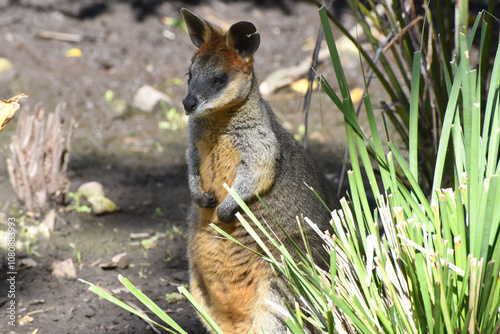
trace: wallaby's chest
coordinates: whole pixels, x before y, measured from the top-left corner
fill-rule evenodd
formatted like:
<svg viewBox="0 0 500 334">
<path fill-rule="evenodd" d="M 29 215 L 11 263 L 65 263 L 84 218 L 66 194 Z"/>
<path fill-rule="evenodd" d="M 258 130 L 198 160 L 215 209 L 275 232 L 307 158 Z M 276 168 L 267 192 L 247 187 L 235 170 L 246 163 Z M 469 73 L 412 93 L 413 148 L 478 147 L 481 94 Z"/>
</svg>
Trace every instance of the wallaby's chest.
<svg viewBox="0 0 500 334">
<path fill-rule="evenodd" d="M 241 160 L 239 152 L 235 146 L 231 137 L 224 135 L 217 136 L 206 136 L 195 143 L 200 159 L 200 169 L 201 187 L 204 192 L 214 193 L 219 203 L 227 196 L 227 192 L 222 185 L 225 183 L 232 187 L 236 174 L 236 169 Z"/>
</svg>

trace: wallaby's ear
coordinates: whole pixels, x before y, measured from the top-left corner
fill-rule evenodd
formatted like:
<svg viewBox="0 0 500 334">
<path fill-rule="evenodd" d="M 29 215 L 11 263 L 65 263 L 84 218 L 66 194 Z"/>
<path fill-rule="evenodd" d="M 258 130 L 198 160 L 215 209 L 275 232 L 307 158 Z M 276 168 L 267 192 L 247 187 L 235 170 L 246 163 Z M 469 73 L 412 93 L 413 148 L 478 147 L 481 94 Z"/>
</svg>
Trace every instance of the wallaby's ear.
<svg viewBox="0 0 500 334">
<path fill-rule="evenodd" d="M 227 42 L 230 47 L 234 48 L 241 57 L 248 57 L 254 54 L 257 50 L 260 44 L 260 35 L 257 31 L 256 27 L 252 23 L 244 21 L 235 23 L 231 26 L 227 34 Z"/>
<path fill-rule="evenodd" d="M 180 11 L 185 21 L 189 36 L 194 45 L 198 48 L 203 44 L 210 39 L 211 35 L 212 28 L 210 24 L 187 9 L 183 7 Z"/>
</svg>

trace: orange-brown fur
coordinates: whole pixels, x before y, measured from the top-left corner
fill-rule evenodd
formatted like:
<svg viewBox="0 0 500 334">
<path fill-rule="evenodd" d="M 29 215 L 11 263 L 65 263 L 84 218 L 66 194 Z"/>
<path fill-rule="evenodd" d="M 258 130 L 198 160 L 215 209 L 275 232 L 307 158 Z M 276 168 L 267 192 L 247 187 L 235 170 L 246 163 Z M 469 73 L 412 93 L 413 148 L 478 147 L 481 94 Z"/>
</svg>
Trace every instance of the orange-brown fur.
<svg viewBox="0 0 500 334">
<path fill-rule="evenodd" d="M 228 186 L 232 186 L 236 172 L 236 167 L 240 161 L 239 153 L 231 143 L 231 139 L 226 136 L 219 136 L 215 142 L 201 141 L 195 143 L 199 153 L 201 162 L 200 167 L 201 187 L 204 192 L 214 193 L 219 204 L 227 195 L 227 190 L 222 186 L 225 182 Z M 202 211 L 216 211 L 213 209 L 205 209 Z M 214 218 L 212 222 L 218 222 Z"/>
<path fill-rule="evenodd" d="M 210 40 L 201 46 L 198 50 L 195 56 L 203 53 L 216 54 L 220 55 L 223 59 L 224 64 L 229 67 L 233 67 L 237 68 L 243 72 L 247 73 L 251 72 L 252 68 L 252 62 L 253 58 L 249 57 L 244 59 L 238 56 L 237 52 L 235 50 L 228 47 L 225 41 L 224 35 L 220 30 L 210 36 Z"/>
<path fill-rule="evenodd" d="M 224 333 L 248 333 L 252 328 L 252 321 L 260 302 L 268 292 L 272 273 L 262 262 L 260 258 L 230 240 L 214 239 L 213 228 L 204 224 L 192 238 L 193 246 L 191 250 L 192 264 L 196 269 L 191 281 L 190 289 L 196 299 L 202 301 L 214 320 L 221 328 Z M 231 234 L 235 228 L 243 228 L 235 224 L 224 228 Z M 196 276 L 200 273 L 203 277 Z M 244 266 L 239 265 L 244 262 Z"/>
</svg>

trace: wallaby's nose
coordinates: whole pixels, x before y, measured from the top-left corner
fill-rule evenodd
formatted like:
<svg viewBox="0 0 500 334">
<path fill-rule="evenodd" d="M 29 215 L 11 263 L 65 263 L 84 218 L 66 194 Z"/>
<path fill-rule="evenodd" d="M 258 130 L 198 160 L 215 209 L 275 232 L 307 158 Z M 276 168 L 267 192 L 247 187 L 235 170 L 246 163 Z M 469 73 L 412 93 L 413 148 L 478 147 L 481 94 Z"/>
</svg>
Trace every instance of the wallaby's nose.
<svg viewBox="0 0 500 334">
<path fill-rule="evenodd" d="M 190 114 L 192 112 L 196 109 L 198 103 L 196 98 L 189 95 L 182 101 L 185 111 L 186 114 Z"/>
</svg>

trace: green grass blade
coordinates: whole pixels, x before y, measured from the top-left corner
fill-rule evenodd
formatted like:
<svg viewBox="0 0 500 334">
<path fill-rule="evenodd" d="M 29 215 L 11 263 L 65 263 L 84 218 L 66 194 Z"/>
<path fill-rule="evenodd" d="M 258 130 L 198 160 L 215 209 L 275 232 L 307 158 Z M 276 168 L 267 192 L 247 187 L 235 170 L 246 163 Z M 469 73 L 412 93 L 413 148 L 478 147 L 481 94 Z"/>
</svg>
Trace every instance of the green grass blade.
<svg viewBox="0 0 500 334">
<path fill-rule="evenodd" d="M 419 167 L 418 160 L 418 135 L 419 131 L 418 127 L 419 117 L 419 110 L 420 82 L 421 53 L 422 51 L 417 51 L 414 55 L 413 61 L 411 85 L 410 108 L 409 135 L 409 161 L 410 171 L 415 179 L 418 180 L 418 171 Z"/>
<path fill-rule="evenodd" d="M 172 333 L 180 333 L 182 334 L 187 333 L 179 327 L 171 318 L 171 321 L 167 322 L 172 327 L 178 331 L 174 332 L 171 329 L 167 328 L 151 319 L 146 315 L 138 311 L 110 294 L 93 284 L 89 282 L 79 278 L 80 281 L 89 285 L 89 290 L 94 293 L 133 314 L 164 329 Z"/>
<path fill-rule="evenodd" d="M 329 19 L 325 7 L 321 7 L 319 11 L 320 18 L 329 51 L 334 69 L 338 82 L 342 98 L 344 100 L 348 99 L 349 95 L 349 91 L 346 83 L 347 81 L 344 74 L 340 61 L 337 61 L 341 58 L 338 53 L 334 38 L 329 21 Z"/>
<path fill-rule="evenodd" d="M 394 143 L 390 142 L 389 147 L 391 151 L 394 155 L 408 180 L 411 186 L 413 192 L 418 199 L 420 203 L 424 208 L 429 217 L 433 217 L 432 210 L 427 200 L 425 195 L 422 191 L 417 181 L 411 172 L 410 169 L 401 153 L 397 148 Z"/>
<path fill-rule="evenodd" d="M 493 67 L 492 75 L 488 92 L 485 113 L 483 132 L 483 138 L 489 140 L 488 145 L 484 145 L 482 149 L 486 152 L 481 153 L 485 156 L 488 155 L 487 169 L 486 170 L 487 176 L 495 173 L 496 166 L 499 160 L 498 157 L 500 137 L 499 128 L 500 130 L 500 42 L 499 42 Z"/>
<path fill-rule="evenodd" d="M 187 290 L 184 286 L 180 286 L 182 287 L 178 287 L 179 292 L 184 296 L 186 297 L 186 298 L 196 310 L 207 322 L 209 324 L 216 334 L 223 334 L 222 330 L 220 328 L 206 312 L 202 307 L 193 297 Z"/>
<path fill-rule="evenodd" d="M 121 283 L 137 298 L 149 309 L 161 319 L 166 323 L 176 330 L 180 333 L 186 333 L 179 325 L 160 308 L 148 297 L 140 291 L 126 278 L 118 274 L 118 278 Z"/>
<path fill-rule="evenodd" d="M 455 77 L 452 86 L 443 122 L 436 160 L 432 189 L 436 189 L 441 188 L 441 186 L 444 170 L 445 162 L 449 144 L 449 139 L 452 128 L 452 121 L 454 120 L 454 116 L 457 109 L 458 99 L 461 87 L 463 75 L 462 71 L 459 71 Z M 435 191 L 432 194 L 432 200 L 435 200 Z M 463 66 L 461 62 L 460 66 Z"/>
<path fill-rule="evenodd" d="M 499 193 L 499 179 L 498 175 L 493 175 L 485 180 L 486 184 L 486 191 L 487 193 L 482 210 L 485 214 L 484 219 L 482 241 L 481 245 L 482 245 L 481 251 L 480 253 L 482 258 L 488 258 L 487 256 L 489 247 L 493 246 L 498 241 L 496 237 L 498 230 L 499 232 L 500 222 L 498 219 L 494 221 L 494 213 L 496 208 L 500 202 Z"/>
</svg>

